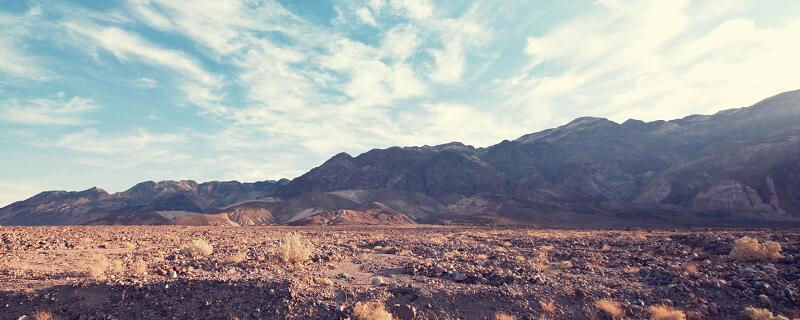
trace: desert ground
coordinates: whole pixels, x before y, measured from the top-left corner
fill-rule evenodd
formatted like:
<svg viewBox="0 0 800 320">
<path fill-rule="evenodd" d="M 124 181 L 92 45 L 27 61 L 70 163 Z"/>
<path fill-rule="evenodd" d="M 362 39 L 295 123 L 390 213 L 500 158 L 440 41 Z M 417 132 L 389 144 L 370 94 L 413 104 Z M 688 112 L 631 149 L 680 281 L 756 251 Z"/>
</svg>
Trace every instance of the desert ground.
<svg viewBox="0 0 800 320">
<path fill-rule="evenodd" d="M 161 226 L 155 227 L 0 227 L 0 319 L 436 319 L 784 319 L 800 317 L 800 234 L 794 230 L 578 230 L 435 226 L 393 227 L 196 227 Z"/>
</svg>

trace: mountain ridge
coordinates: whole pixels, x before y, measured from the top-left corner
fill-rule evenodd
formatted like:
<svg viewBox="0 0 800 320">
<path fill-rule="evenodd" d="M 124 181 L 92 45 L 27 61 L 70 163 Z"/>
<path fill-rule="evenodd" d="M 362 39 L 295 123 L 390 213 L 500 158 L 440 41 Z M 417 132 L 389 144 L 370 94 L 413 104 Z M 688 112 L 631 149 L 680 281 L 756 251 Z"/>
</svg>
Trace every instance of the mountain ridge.
<svg viewBox="0 0 800 320">
<path fill-rule="evenodd" d="M 604 118 L 581 117 L 561 126 L 528 134 L 487 147 L 477 148 L 457 141 L 434 146 L 396 147 L 373 149 L 356 156 L 341 152 L 297 178 L 244 183 L 236 181 L 216 181 L 200 183 L 190 180 L 145 181 L 121 192 L 110 194 L 97 187 L 78 192 L 48 191 L 0 209 L 0 224 L 78 224 L 123 215 L 135 222 L 135 215 L 166 211 L 225 214 L 229 217 L 240 217 L 243 224 L 285 224 L 325 212 L 359 209 L 371 202 L 381 203 L 417 221 L 468 220 L 472 217 L 514 219 L 524 222 L 535 222 L 573 213 L 596 215 L 599 220 L 619 212 L 631 216 L 632 220 L 664 219 L 676 222 L 696 221 L 698 225 L 737 220 L 794 219 L 800 217 L 800 89 L 772 96 L 749 107 L 723 110 L 712 115 L 692 115 L 672 120 L 643 121 L 632 119 L 619 123 Z M 257 205 L 240 207 L 234 214 L 224 208 L 250 201 L 260 201 Z"/>
</svg>

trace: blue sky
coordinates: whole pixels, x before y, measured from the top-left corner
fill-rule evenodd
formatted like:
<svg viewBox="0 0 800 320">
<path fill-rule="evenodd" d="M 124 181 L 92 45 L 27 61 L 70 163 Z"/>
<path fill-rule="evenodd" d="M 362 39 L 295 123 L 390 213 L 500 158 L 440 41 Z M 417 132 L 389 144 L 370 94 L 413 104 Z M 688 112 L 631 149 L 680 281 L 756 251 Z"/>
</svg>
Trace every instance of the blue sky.
<svg viewBox="0 0 800 320">
<path fill-rule="evenodd" d="M 561 124 L 580 116 L 601 116 L 617 121 L 669 119 L 749 105 L 772 94 L 800 88 L 800 1 L 685 0 L 651 1 L 588 0 L 562 1 L 433 1 L 423 0 L 313 1 L 208 0 L 54 1 L 0 0 L 0 168 L 0 206 L 47 189 L 82 190 L 96 185 L 114 193 L 143 180 L 185 179 L 253 181 L 297 176 L 340 151 L 356 154 L 375 148 L 402 145 L 440 144 L 455 140 L 481 147 Z"/>
</svg>

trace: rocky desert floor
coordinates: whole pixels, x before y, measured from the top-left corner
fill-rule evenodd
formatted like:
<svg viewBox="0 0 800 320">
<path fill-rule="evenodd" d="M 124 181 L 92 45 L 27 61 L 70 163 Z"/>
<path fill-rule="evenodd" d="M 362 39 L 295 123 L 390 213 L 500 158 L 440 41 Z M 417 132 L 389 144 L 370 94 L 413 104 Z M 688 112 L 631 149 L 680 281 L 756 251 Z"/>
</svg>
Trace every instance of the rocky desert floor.
<svg viewBox="0 0 800 320">
<path fill-rule="evenodd" d="M 155 227 L 0 227 L 0 319 L 132 319 L 570 319 L 780 319 L 800 317 L 800 233 L 792 230 L 556 230 L 509 228 L 424 226 L 407 227 Z"/>
</svg>

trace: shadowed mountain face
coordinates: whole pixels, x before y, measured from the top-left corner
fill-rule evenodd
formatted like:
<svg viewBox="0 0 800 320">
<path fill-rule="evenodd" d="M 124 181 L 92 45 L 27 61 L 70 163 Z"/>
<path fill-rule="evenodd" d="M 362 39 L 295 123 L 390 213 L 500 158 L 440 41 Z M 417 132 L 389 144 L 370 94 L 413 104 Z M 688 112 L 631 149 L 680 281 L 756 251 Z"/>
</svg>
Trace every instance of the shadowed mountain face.
<svg viewBox="0 0 800 320">
<path fill-rule="evenodd" d="M 485 148 L 474 148 L 457 142 L 438 146 L 375 149 L 355 157 L 341 153 L 296 179 L 253 183 L 215 182 L 199 184 L 189 181 L 144 182 L 124 192 L 111 195 L 97 188 L 79 192 L 46 192 L 0 209 L 0 224 L 74 224 L 121 215 L 172 211 L 223 214 L 234 223 L 250 225 L 301 221 L 324 211 L 333 216 L 344 216 L 338 210 L 358 210 L 376 202 L 420 222 L 485 220 L 495 218 L 531 222 L 548 221 L 569 223 L 575 216 L 631 222 L 682 223 L 711 224 L 738 221 L 789 220 L 800 217 L 800 90 L 774 96 L 751 107 L 724 111 L 708 116 L 696 115 L 677 120 L 646 122 L 631 119 L 621 124 L 599 118 L 580 118 L 560 127 L 530 134 Z M 365 216 L 350 211 L 346 216 Z"/>
</svg>

